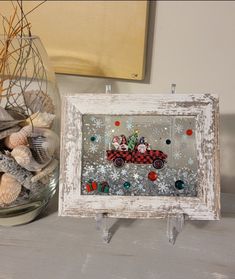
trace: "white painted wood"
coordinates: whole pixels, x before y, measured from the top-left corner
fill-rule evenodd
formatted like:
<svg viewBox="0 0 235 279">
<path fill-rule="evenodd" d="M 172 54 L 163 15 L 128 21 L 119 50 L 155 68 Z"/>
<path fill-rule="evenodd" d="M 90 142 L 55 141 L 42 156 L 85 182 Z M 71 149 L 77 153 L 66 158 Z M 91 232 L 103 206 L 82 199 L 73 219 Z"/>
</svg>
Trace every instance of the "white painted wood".
<svg viewBox="0 0 235 279">
<path fill-rule="evenodd" d="M 218 119 L 219 115 L 218 106 L 218 100 L 217 96 L 207 94 L 203 95 L 148 95 L 118 94 L 79 94 L 77 95 L 68 95 L 63 97 L 62 113 L 61 160 L 60 192 L 59 203 L 59 215 L 64 216 L 89 217 L 94 217 L 98 213 L 107 213 L 109 217 L 128 218 L 162 218 L 170 215 L 181 214 L 187 214 L 190 220 L 219 220 L 220 212 L 219 150 L 218 139 Z M 115 114 L 130 115 L 136 114 L 141 115 L 177 115 L 188 116 L 192 115 L 196 117 L 196 141 L 199 179 L 198 186 L 199 192 L 198 197 L 194 198 L 184 197 L 171 197 L 109 196 L 81 195 L 81 178 L 82 126 L 81 116 L 85 114 L 92 114 L 115 115 Z"/>
</svg>

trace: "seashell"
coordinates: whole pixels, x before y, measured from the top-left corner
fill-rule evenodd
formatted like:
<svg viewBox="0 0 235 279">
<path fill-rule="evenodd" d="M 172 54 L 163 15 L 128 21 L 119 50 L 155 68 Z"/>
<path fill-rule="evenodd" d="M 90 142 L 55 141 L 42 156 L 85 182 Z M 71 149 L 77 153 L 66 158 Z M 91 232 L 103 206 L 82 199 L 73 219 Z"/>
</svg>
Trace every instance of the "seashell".
<svg viewBox="0 0 235 279">
<path fill-rule="evenodd" d="M 54 113 L 54 107 L 52 99 L 50 98 L 48 94 L 47 94 L 42 91 L 37 90 L 33 90 L 31 91 L 27 91 L 23 93 L 24 98 L 26 106 L 33 112 L 31 113 L 35 113 L 39 111 L 41 112 Z"/>
<path fill-rule="evenodd" d="M 0 152 L 0 171 L 3 172 L 7 173 L 11 175 L 23 186 L 31 191 L 31 193 L 36 193 L 43 187 L 44 187 L 42 183 L 38 182 L 34 183 L 31 182 L 31 178 L 33 177 L 33 174 L 29 171 L 19 165 L 12 157 L 7 154 L 9 153 L 4 154 Z"/>
<path fill-rule="evenodd" d="M 53 158 L 54 154 L 58 151 L 59 147 L 59 138 L 56 133 L 50 130 L 46 129 L 38 128 L 39 129 L 35 129 L 35 131 L 28 139 L 29 146 L 36 161 L 41 164 L 45 164 L 49 162 Z"/>
<path fill-rule="evenodd" d="M 50 128 L 52 124 L 55 117 L 55 115 L 50 113 L 44 112 L 37 112 L 26 119 L 22 126 L 28 125 L 32 125 L 33 127 Z"/>
<path fill-rule="evenodd" d="M 16 200 L 19 195 L 21 191 L 21 184 L 11 175 L 7 173 L 4 173 L 1 178 L 0 187 L 0 204 L 10 204 Z"/>
<path fill-rule="evenodd" d="M 24 168 L 29 171 L 38 171 L 42 169 L 45 165 L 40 164 L 36 162 L 32 155 L 31 151 L 28 146 L 22 145 L 21 145 L 14 148 L 11 153 L 12 156 L 20 166 Z"/>
<path fill-rule="evenodd" d="M 12 127 L 8 129 L 1 131 L 0 132 L 0 139 L 1 139 L 5 138 L 15 132 L 18 132 L 21 128 L 19 126 L 16 126 Z"/>
<path fill-rule="evenodd" d="M 26 145 L 28 144 L 27 137 L 31 134 L 32 130 L 32 126 L 28 125 L 24 127 L 18 132 L 13 133 L 9 136 L 5 138 L 5 145 L 10 149 L 12 149 L 16 147 L 17 146 L 22 145 Z"/>
<path fill-rule="evenodd" d="M 40 180 L 51 173 L 57 168 L 58 164 L 58 160 L 55 159 L 49 163 L 43 170 L 31 178 L 31 182 L 33 182 L 33 183 L 38 181 L 39 180 Z"/>
</svg>

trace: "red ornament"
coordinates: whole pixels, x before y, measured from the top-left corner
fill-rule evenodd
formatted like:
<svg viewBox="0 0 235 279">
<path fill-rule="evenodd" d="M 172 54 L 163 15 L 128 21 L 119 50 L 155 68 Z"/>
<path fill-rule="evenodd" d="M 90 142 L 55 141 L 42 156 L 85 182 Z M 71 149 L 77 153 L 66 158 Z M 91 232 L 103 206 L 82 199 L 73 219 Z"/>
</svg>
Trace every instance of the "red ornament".
<svg viewBox="0 0 235 279">
<path fill-rule="evenodd" d="M 152 171 L 148 173 L 148 179 L 152 181 L 154 181 L 158 178 L 158 174 L 154 171 Z"/>
<path fill-rule="evenodd" d="M 120 126 L 121 122 L 120 124 L 120 121 L 115 121 L 114 125 L 115 123 L 115 126 Z"/>
<path fill-rule="evenodd" d="M 188 129 L 186 132 L 187 135 L 190 136 L 194 133 L 193 132 L 191 129 Z"/>
</svg>

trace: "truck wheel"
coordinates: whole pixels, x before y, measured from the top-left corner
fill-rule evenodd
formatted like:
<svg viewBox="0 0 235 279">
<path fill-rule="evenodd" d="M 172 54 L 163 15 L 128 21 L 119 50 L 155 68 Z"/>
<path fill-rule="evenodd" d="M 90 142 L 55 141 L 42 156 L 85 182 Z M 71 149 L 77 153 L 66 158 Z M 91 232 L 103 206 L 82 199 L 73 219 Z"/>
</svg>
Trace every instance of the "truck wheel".
<svg viewBox="0 0 235 279">
<path fill-rule="evenodd" d="M 160 159 L 157 159 L 153 161 L 153 164 L 152 164 L 155 169 L 162 169 L 164 166 L 164 161 Z"/>
<path fill-rule="evenodd" d="M 116 157 L 113 161 L 115 167 L 119 168 L 123 167 L 123 166 L 125 162 L 123 158 L 119 157 L 117 159 Z"/>
</svg>

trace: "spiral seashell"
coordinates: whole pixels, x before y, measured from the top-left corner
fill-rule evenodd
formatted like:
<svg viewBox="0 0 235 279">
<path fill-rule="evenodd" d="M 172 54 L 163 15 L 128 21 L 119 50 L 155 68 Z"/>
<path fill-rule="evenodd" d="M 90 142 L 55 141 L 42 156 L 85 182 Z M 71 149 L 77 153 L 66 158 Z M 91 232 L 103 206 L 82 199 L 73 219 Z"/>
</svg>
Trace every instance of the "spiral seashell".
<svg viewBox="0 0 235 279">
<path fill-rule="evenodd" d="M 39 171 L 46 165 L 40 164 L 33 158 L 31 150 L 30 151 L 29 147 L 22 145 L 21 145 L 14 148 L 11 153 L 12 156 L 20 166 L 28 170 L 29 171 Z"/>
<path fill-rule="evenodd" d="M 50 128 L 52 124 L 54 119 L 55 119 L 55 115 L 50 113 L 44 112 L 37 112 L 32 115 L 27 119 L 25 121 L 22 126 L 27 125 L 32 125 L 33 127 Z"/>
<path fill-rule="evenodd" d="M 32 126 L 28 125 L 24 127 L 18 132 L 12 133 L 12 134 L 5 138 L 5 145 L 10 149 L 12 149 L 16 147 L 17 146 L 22 145 L 26 145 L 28 144 L 27 137 L 31 134 L 32 130 Z"/>
<path fill-rule="evenodd" d="M 33 156 L 38 163 L 43 164 L 49 163 L 52 159 L 55 153 L 58 151 L 59 147 L 59 137 L 52 131 L 48 129 L 37 128 L 35 131 L 30 137 L 28 137 L 29 146 L 32 152 Z"/>
<path fill-rule="evenodd" d="M 21 184 L 11 175 L 7 173 L 4 173 L 1 178 L 0 187 L 0 204 L 6 204 L 6 205 L 10 204 L 16 200 L 19 195 L 21 191 Z"/>
</svg>

